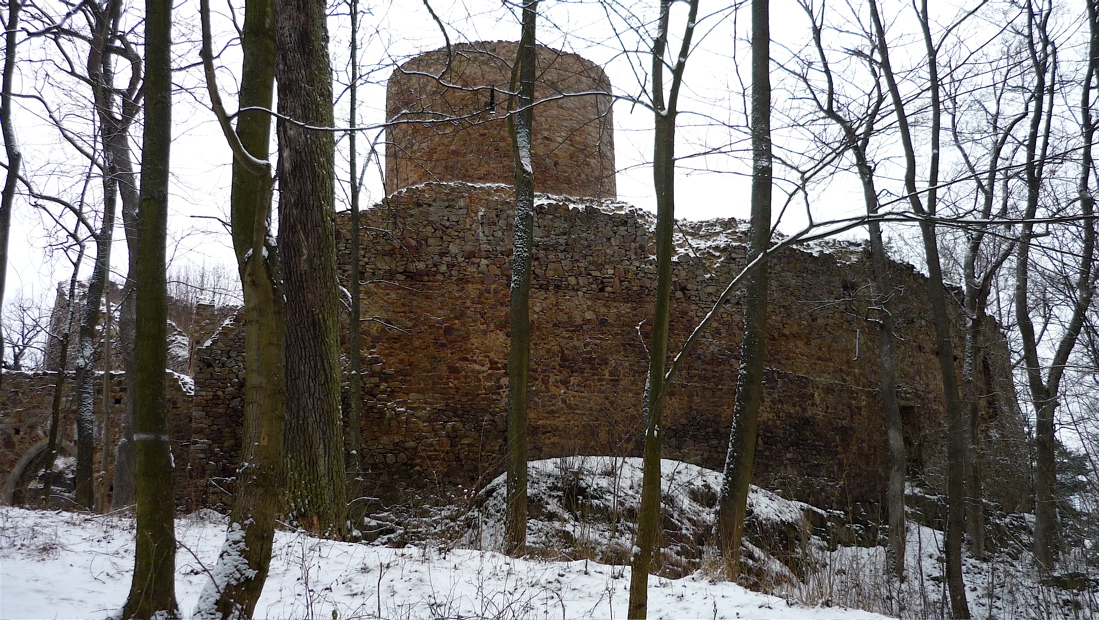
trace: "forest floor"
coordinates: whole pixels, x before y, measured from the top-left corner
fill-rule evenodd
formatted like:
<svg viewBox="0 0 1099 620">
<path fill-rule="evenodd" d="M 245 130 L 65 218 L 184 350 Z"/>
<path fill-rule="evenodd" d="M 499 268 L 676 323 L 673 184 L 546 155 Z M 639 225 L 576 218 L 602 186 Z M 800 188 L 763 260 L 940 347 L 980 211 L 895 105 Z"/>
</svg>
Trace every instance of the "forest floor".
<svg viewBox="0 0 1099 620">
<path fill-rule="evenodd" d="M 530 556 L 515 560 L 492 550 L 499 545 L 500 479 L 487 486 L 472 505 L 443 507 L 413 525 L 376 513 L 363 522 L 363 533 L 373 544 L 332 542 L 289 530 L 277 532 L 270 574 L 256 613 L 256 618 L 387 619 L 530 619 L 625 618 L 630 568 L 621 564 L 622 547 L 631 543 L 632 491 L 640 486 L 638 460 L 599 458 L 532 462 Z M 847 619 L 883 617 L 855 607 L 907 618 L 945 618 L 940 531 L 908 523 L 908 580 L 899 586 L 884 577 L 884 548 L 863 540 L 844 546 L 817 537 L 826 526 L 818 509 L 753 488 L 751 504 L 755 532 L 783 537 L 781 523 L 801 531 L 800 541 L 772 540 L 769 548 L 785 547 L 794 551 L 776 558 L 763 540 L 749 546 L 747 556 L 756 566 L 753 588 L 772 593 L 754 592 L 720 578 L 720 562 L 704 548 L 691 545 L 708 522 L 713 489 L 719 474 L 674 461 L 663 462 L 665 506 L 664 575 L 649 577 L 649 618 L 814 618 Z M 0 507 L 0 618 L 107 618 L 124 603 L 132 579 L 135 521 L 125 513 L 103 515 Z M 1096 618 L 1097 581 L 1086 579 L 1079 589 L 1042 585 L 1035 579 L 1026 554 L 1008 544 L 984 560 L 965 559 L 967 589 L 973 618 Z M 202 510 L 177 519 L 176 589 L 181 612 L 189 617 L 224 539 L 226 518 L 211 510 Z"/>
</svg>

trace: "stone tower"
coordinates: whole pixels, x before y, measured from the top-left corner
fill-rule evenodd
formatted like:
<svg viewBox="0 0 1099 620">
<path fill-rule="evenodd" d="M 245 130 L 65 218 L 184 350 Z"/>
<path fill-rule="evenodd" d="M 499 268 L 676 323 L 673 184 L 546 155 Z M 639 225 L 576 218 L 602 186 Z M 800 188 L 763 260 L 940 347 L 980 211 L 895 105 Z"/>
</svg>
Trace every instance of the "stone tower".
<svg viewBox="0 0 1099 620">
<path fill-rule="evenodd" d="M 481 42 L 456 45 L 426 53 L 404 63 L 391 75 L 387 90 L 386 117 L 392 125 L 387 129 L 385 193 L 431 181 L 512 184 L 514 179 L 511 141 L 507 122 L 508 94 L 517 47 L 515 42 Z M 576 55 L 538 46 L 535 96 L 533 158 L 536 191 L 577 197 L 616 198 L 610 83 L 602 68 Z"/>
</svg>

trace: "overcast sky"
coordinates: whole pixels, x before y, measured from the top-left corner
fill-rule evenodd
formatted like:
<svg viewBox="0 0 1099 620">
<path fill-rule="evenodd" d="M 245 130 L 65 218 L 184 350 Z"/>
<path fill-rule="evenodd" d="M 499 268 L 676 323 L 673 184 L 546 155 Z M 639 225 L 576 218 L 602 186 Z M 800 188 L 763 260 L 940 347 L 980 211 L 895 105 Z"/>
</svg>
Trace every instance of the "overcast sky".
<svg viewBox="0 0 1099 620">
<path fill-rule="evenodd" d="M 677 156 L 683 157 L 677 178 L 678 218 L 748 217 L 747 145 L 744 118 L 748 55 L 744 34 L 750 10 L 703 2 L 680 104 Z M 538 34 L 541 44 L 577 53 L 604 66 L 619 97 L 614 112 L 619 199 L 646 209 L 655 209 L 651 180 L 652 112 L 628 99 L 648 100 L 650 32 L 645 30 L 655 18 L 655 2 L 628 3 L 632 8 L 583 0 L 541 2 Z M 193 68 L 176 74 L 175 133 L 172 156 L 173 182 L 170 210 L 172 266 L 233 265 L 228 235 L 218 219 L 228 220 L 229 154 L 209 112 L 200 75 Z M 384 121 L 384 84 L 395 65 L 419 53 L 444 46 L 444 36 L 421 0 L 387 3 L 359 0 L 362 8 L 369 9 L 360 26 L 363 49 L 360 62 L 366 84 L 359 96 L 358 123 L 376 127 Z M 61 253 L 46 251 L 49 241 L 43 217 L 21 200 L 16 202 L 7 298 L 51 294 L 56 282 L 68 278 L 72 269 Z M 517 16 L 498 0 L 430 1 L 452 42 L 518 38 Z M 25 100 L 15 113 L 27 168 L 32 174 L 77 174 L 83 165 L 52 130 L 34 119 L 41 111 Z M 793 0 L 772 1 L 774 81 L 781 83 L 783 59 L 800 49 L 808 38 L 806 18 Z M 215 29 L 220 33 L 215 48 L 223 48 L 221 85 L 233 110 L 234 72 L 239 65 L 227 3 L 214 1 Z M 832 216 L 857 215 L 863 208 L 850 180 L 842 177 L 815 188 L 813 205 Z M 176 66 L 197 62 L 197 2 L 182 2 L 177 8 Z M 330 22 L 335 80 L 340 84 L 347 82 L 347 19 L 345 7 L 337 7 Z M 378 168 L 369 169 L 362 203 L 371 205 L 382 196 Z M 126 261 L 120 228 L 112 258 L 116 279 L 121 279 Z M 788 232 L 802 227 L 804 206 L 794 208 L 778 226 Z M 25 72 L 23 88 L 44 80 L 41 66 L 21 63 Z M 337 85 L 337 123 L 347 125 L 347 96 L 342 86 Z M 672 33 L 682 33 L 686 13 L 686 3 L 675 4 Z M 369 131 L 360 142 L 360 162 L 380 132 Z M 777 181 L 775 194 L 776 214 L 791 184 Z M 339 157 L 346 180 L 346 142 L 341 140 Z M 342 186 L 336 194 L 345 209 L 347 192 Z M 699 156 L 710 149 L 721 149 L 720 155 Z M 678 37 L 669 48 L 678 50 Z M 775 175 L 790 174 L 779 167 Z"/>
</svg>

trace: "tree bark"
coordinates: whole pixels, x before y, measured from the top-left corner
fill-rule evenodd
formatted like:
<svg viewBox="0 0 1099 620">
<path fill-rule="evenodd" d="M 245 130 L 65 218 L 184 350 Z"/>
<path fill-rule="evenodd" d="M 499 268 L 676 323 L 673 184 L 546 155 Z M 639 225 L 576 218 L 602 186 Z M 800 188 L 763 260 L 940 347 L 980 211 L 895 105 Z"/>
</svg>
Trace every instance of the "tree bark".
<svg viewBox="0 0 1099 620">
<path fill-rule="evenodd" d="M 893 104 L 906 162 L 904 180 L 911 208 L 920 219 L 920 227 L 928 274 L 928 294 L 932 312 L 938 358 L 943 386 L 947 421 L 948 511 L 946 533 L 946 576 L 952 615 L 956 618 L 970 618 L 961 568 L 965 505 L 964 464 L 968 430 L 959 395 L 945 291 L 934 223 L 927 218 L 936 214 L 941 116 L 936 54 L 937 50 L 931 39 L 926 0 L 921 3 L 918 14 L 927 53 L 928 85 L 931 97 L 930 105 L 931 125 L 930 132 L 931 148 L 925 206 L 916 187 L 916 159 L 906 111 L 889 58 L 889 51 L 884 30 L 875 0 L 871 0 L 870 11 L 881 61 L 881 67 Z"/>
<path fill-rule="evenodd" d="M 529 305 L 535 212 L 534 203 L 534 173 L 531 162 L 535 70 L 536 58 L 535 35 L 537 0 L 525 0 L 522 10 L 522 35 L 517 49 L 516 70 L 518 74 L 518 93 L 509 120 L 511 127 L 514 157 L 515 214 L 513 232 L 513 249 L 510 294 L 510 343 L 508 372 L 509 384 L 507 407 L 508 439 L 506 533 L 505 552 L 518 557 L 525 552 L 527 520 L 527 473 L 528 435 L 527 424 L 530 339 Z"/>
<path fill-rule="evenodd" d="M 59 339 L 58 367 L 51 404 L 51 416 L 46 449 L 46 455 L 42 469 L 47 474 L 43 491 L 44 509 L 50 509 L 50 497 L 52 493 L 53 475 L 52 470 L 63 439 L 61 435 L 61 413 L 68 362 L 68 353 L 71 333 L 74 325 L 75 308 L 74 303 L 80 267 L 84 253 L 84 246 L 81 244 L 77 258 L 73 265 L 73 271 L 69 284 L 67 311 L 68 315 L 61 334 L 52 336 Z"/>
<path fill-rule="evenodd" d="M 278 241 L 286 298 L 286 370 L 287 388 L 286 459 L 291 517 L 310 532 L 341 538 L 346 530 L 346 488 L 341 407 L 337 276 L 334 231 L 334 138 L 332 132 L 311 130 L 307 127 L 330 127 L 334 124 L 325 4 L 322 0 L 277 0 L 275 4 L 279 119 L 277 126 L 279 145 L 278 174 L 280 192 Z"/>
<path fill-rule="evenodd" d="M 362 387 L 361 378 L 361 307 L 360 232 L 360 186 L 357 170 L 357 146 L 358 88 L 359 74 L 358 29 L 359 15 L 358 0 L 350 0 L 351 42 L 351 65 L 349 126 L 351 130 L 348 136 L 349 158 L 350 221 L 351 227 L 350 249 L 351 255 L 349 279 L 350 313 L 348 354 L 349 380 L 349 452 L 351 460 L 349 467 L 356 481 L 360 481 L 362 469 L 361 442 Z M 356 494 L 362 490 L 358 485 L 350 487 L 349 492 Z"/>
<path fill-rule="evenodd" d="M 0 201 L 0 317 L 2 317 L 6 285 L 6 271 L 8 259 L 8 243 L 11 224 L 11 213 L 14 203 L 22 157 L 17 140 L 12 119 L 12 96 L 18 41 L 20 14 L 22 7 L 22 0 L 9 0 L 7 18 L 5 22 L 5 58 L 3 67 L 2 86 L 0 90 L 0 130 L 2 134 L 7 161 L 7 171 Z M 4 337 L 0 332 L 0 363 L 4 358 Z M 0 369 L 0 386 L 2 386 L 3 373 Z"/>
<path fill-rule="evenodd" d="M 142 152 L 140 238 L 141 254 L 137 267 L 135 356 L 136 370 L 134 399 L 135 481 L 137 504 L 137 526 L 134 576 L 128 598 L 123 609 L 123 618 L 179 618 L 174 587 L 175 557 L 173 471 L 165 397 L 167 337 L 166 274 L 165 266 L 171 135 L 171 0 L 146 0 L 146 102 Z"/>
<path fill-rule="evenodd" d="M 1099 59 L 1099 8 L 1094 0 L 1089 0 L 1086 5 L 1089 28 L 1089 50 L 1084 83 L 1081 89 L 1080 111 L 1082 147 L 1077 191 L 1080 207 L 1081 246 L 1073 287 L 1076 296 L 1044 379 L 1039 354 L 1039 338 L 1036 334 L 1029 304 L 1030 254 L 1034 225 L 1029 221 L 1023 224 L 1016 257 L 1015 310 L 1022 343 L 1027 381 L 1036 415 L 1035 438 L 1036 455 L 1034 556 L 1042 572 L 1053 571 L 1059 552 L 1059 529 L 1055 492 L 1056 411 L 1059 404 L 1060 384 L 1072 351 L 1078 339 L 1095 292 L 1095 246 L 1094 197 L 1091 191 L 1095 124 L 1092 114 L 1091 93 L 1096 83 Z M 1035 217 L 1039 207 L 1050 121 L 1041 115 L 1041 101 L 1046 91 L 1046 73 L 1056 69 L 1046 30 L 1047 14 L 1034 14 L 1032 6 L 1028 4 L 1029 50 L 1036 75 L 1035 106 L 1026 148 L 1027 220 Z M 1051 86 L 1047 105 L 1052 108 L 1053 95 Z"/>
<path fill-rule="evenodd" d="M 130 148 L 129 129 L 141 107 L 143 78 L 140 58 L 135 52 L 127 55 L 131 71 L 131 78 L 122 104 L 120 129 L 106 147 L 110 149 L 111 173 L 116 180 L 122 211 L 122 218 L 128 257 L 127 274 L 119 306 L 118 330 L 122 365 L 126 384 L 126 397 L 122 436 L 116 450 L 112 497 L 112 508 L 119 508 L 134 504 L 134 450 L 133 435 L 135 376 L 134 348 L 136 324 L 136 294 L 134 289 L 139 255 L 139 212 L 140 198 Z"/>
<path fill-rule="evenodd" d="M 231 203 L 232 236 L 244 298 L 243 309 L 245 340 L 244 426 L 241 466 L 238 471 L 229 527 L 213 578 L 204 589 L 194 613 L 196 619 L 251 618 L 260 597 L 269 569 L 276 520 L 283 510 L 284 478 L 283 466 L 286 401 L 285 364 L 285 310 L 280 282 L 276 249 L 266 244 L 271 215 L 272 179 L 268 162 L 271 117 L 263 111 L 250 111 L 240 114 L 234 136 L 220 101 L 214 78 L 208 0 L 200 3 L 203 35 L 202 55 L 213 105 L 228 139 L 235 149 Z M 242 39 L 244 57 L 241 77 L 240 108 L 271 108 L 274 88 L 275 47 L 273 2 L 269 0 L 248 0 L 245 5 L 245 21 Z M 263 162 L 257 171 L 250 161 Z M 244 563 L 248 570 L 235 570 Z"/>
<path fill-rule="evenodd" d="M 643 476 L 636 539 L 631 559 L 631 579 L 627 614 L 631 620 L 644 619 L 647 615 L 647 584 L 660 524 L 661 502 L 661 424 L 667 384 L 665 373 L 667 358 L 671 300 L 674 215 L 675 207 L 675 134 L 678 97 L 691 44 L 698 8 L 698 0 L 690 0 L 687 22 L 679 54 L 671 72 L 671 84 L 665 100 L 664 67 L 672 0 L 661 0 L 658 30 L 652 51 L 653 73 L 652 89 L 655 133 L 653 170 L 657 209 L 656 241 L 657 285 L 642 414 L 644 430 Z"/>
<path fill-rule="evenodd" d="M 768 286 L 768 265 L 764 262 L 747 280 L 745 292 L 744 327 L 733 415 L 733 423 L 718 505 L 717 532 L 728 578 L 735 581 L 740 572 L 740 550 L 757 438 L 764 366 Z M 747 261 L 751 262 L 768 250 L 771 236 L 771 206 L 772 162 L 770 118 L 769 0 L 752 0 L 752 58 L 751 62 L 752 90 L 750 113 L 753 160 L 751 197 L 750 236 Z"/>
</svg>

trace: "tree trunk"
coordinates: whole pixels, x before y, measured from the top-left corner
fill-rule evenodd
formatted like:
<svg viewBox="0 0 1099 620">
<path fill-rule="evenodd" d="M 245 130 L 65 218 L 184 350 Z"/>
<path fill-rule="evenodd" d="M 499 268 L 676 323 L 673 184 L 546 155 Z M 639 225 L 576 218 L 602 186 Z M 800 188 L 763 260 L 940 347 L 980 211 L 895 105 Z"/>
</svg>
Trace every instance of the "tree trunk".
<svg viewBox="0 0 1099 620">
<path fill-rule="evenodd" d="M 91 511 L 95 507 L 93 466 L 95 431 L 95 405 L 94 338 L 100 316 L 100 302 L 108 282 L 111 238 L 114 222 L 114 193 L 111 180 L 104 179 L 105 196 L 102 228 L 95 238 L 96 246 L 96 257 L 88 284 L 78 335 L 77 358 L 75 368 L 77 451 L 75 486 L 77 504 Z"/>
<path fill-rule="evenodd" d="M 44 464 L 42 468 L 46 476 L 43 492 L 44 509 L 49 509 L 52 491 L 53 475 L 52 470 L 62 441 L 61 432 L 61 412 L 67 371 L 70 337 L 74 324 L 76 287 L 78 280 L 79 270 L 84 254 L 84 246 L 81 244 L 77 259 L 73 264 L 73 272 L 69 283 L 67 316 L 62 333 L 58 336 L 59 344 L 58 367 L 51 404 L 51 416 Z"/>
<path fill-rule="evenodd" d="M 358 0 L 350 0 L 351 41 L 349 126 L 352 131 L 348 134 L 349 162 L 350 220 L 351 229 L 350 248 L 351 257 L 348 287 L 350 296 L 350 318 L 348 351 L 349 397 L 349 437 L 348 448 L 351 460 L 348 468 L 353 474 L 351 482 L 355 483 L 348 492 L 356 496 L 361 490 L 362 457 L 361 452 L 361 423 L 362 401 L 361 364 L 362 350 L 361 329 L 360 210 L 360 185 L 357 174 L 357 146 L 358 86 L 359 76 L 358 27 L 359 17 Z"/>
<path fill-rule="evenodd" d="M 961 568 L 962 541 L 965 509 L 964 462 L 968 428 L 960 403 L 947 305 L 934 223 L 925 218 L 936 215 L 941 107 L 937 68 L 936 49 L 931 39 L 926 1 L 921 3 L 918 16 L 923 34 L 927 59 L 931 122 L 930 134 L 931 150 L 925 207 L 916 186 L 916 167 L 915 151 L 903 102 L 889 58 L 889 52 L 884 30 L 875 0 L 871 0 L 870 11 L 879 51 L 882 69 L 894 107 L 906 163 L 904 181 L 913 213 L 920 217 L 920 227 L 928 274 L 928 296 L 932 311 L 937 351 L 943 387 L 947 421 L 948 511 L 946 533 L 946 576 L 952 615 L 956 618 L 970 618 Z"/>
<path fill-rule="evenodd" d="M 22 7 L 22 0 L 9 0 L 7 18 L 5 22 L 5 57 L 0 95 L 0 130 L 2 134 L 7 161 L 7 170 L 0 203 L 0 317 L 2 317 L 6 285 L 6 271 L 8 259 L 8 243 L 11 224 L 11 212 L 13 208 L 22 156 L 18 145 L 12 120 L 12 95 L 18 40 L 20 14 Z M 0 363 L 4 358 L 4 337 L 0 332 Z M 0 386 L 2 386 L 3 373 L 0 369 Z"/>
<path fill-rule="evenodd" d="M 687 22 L 679 54 L 672 69 L 671 84 L 665 101 L 664 69 L 672 0 L 661 0 L 659 26 L 652 53 L 653 71 L 652 91 L 654 114 L 654 188 L 657 200 L 656 257 L 657 286 L 642 414 L 644 431 L 643 476 L 636 539 L 631 559 L 631 579 L 627 614 L 631 620 L 644 619 L 647 615 L 647 583 L 660 525 L 661 501 L 661 434 L 662 414 L 666 393 L 665 369 L 667 358 L 671 300 L 674 215 L 675 205 L 675 135 L 678 97 L 691 44 L 698 8 L 698 0 L 690 0 Z"/>
<path fill-rule="evenodd" d="M 904 563 L 906 540 L 905 498 L 904 492 L 906 467 L 902 420 L 900 416 L 896 392 L 895 339 L 889 301 L 892 291 L 888 260 L 883 243 L 880 223 L 875 218 L 880 211 L 874 169 L 870 162 L 867 153 L 884 100 L 876 67 L 867 59 L 873 78 L 873 95 L 864 116 L 851 115 L 859 119 L 857 126 L 837 110 L 834 78 L 822 41 L 823 18 L 814 14 L 807 5 L 803 5 L 812 21 L 814 43 L 819 56 L 821 71 L 827 82 L 825 97 L 814 97 L 819 109 L 842 129 L 847 145 L 854 157 L 867 213 L 873 275 L 871 280 L 872 304 L 878 315 L 879 333 L 879 382 L 888 464 L 886 479 L 886 503 L 888 519 L 888 551 L 889 571 L 902 582 L 906 573 Z M 804 82 L 811 88 L 811 82 L 807 77 Z"/>
<path fill-rule="evenodd" d="M 764 262 L 747 280 L 745 294 L 744 328 L 733 414 L 733 424 L 719 499 L 717 519 L 717 532 L 728 577 L 735 582 L 740 572 L 740 550 L 757 437 L 764 368 L 768 286 L 768 265 Z M 751 122 L 753 162 L 750 224 L 751 228 L 747 261 L 751 262 L 765 252 L 770 244 L 772 163 L 770 124 L 769 0 L 752 0 L 752 73 Z"/>
<path fill-rule="evenodd" d="M 535 68 L 536 59 L 535 32 L 537 0 L 525 0 L 522 11 L 522 35 L 518 46 L 515 70 L 518 74 L 518 96 L 509 119 L 514 150 L 515 209 L 510 297 L 510 344 L 508 374 L 509 384 L 507 407 L 508 440 L 506 531 L 505 551 L 514 557 L 525 553 L 527 518 L 527 423 L 530 341 L 529 298 L 533 247 L 534 211 L 534 174 L 531 162 Z"/>
<path fill-rule="evenodd" d="M 165 399 L 166 355 L 167 350 L 166 257 L 167 207 L 171 137 L 171 2 L 167 0 L 146 0 L 146 79 L 140 226 L 141 255 L 137 266 L 135 356 L 136 370 L 134 399 L 135 483 L 137 503 L 137 525 L 134 575 L 129 595 L 123 610 L 123 618 L 179 617 L 174 588 L 175 558 L 173 468 Z"/>
<path fill-rule="evenodd" d="M 111 162 L 121 204 L 128 258 L 127 274 L 119 307 L 118 330 L 122 365 L 125 377 L 127 395 L 123 421 L 123 434 L 117 447 L 112 490 L 112 507 L 116 509 L 134 504 L 134 450 L 133 435 L 135 376 L 134 348 L 136 324 L 136 294 L 134 290 L 139 255 L 139 209 L 140 199 L 129 146 L 129 130 L 140 108 L 139 99 L 141 80 L 132 79 L 123 102 L 120 129 L 108 144 Z M 130 58 L 131 66 L 139 73 L 141 61 L 137 58 Z"/>
<path fill-rule="evenodd" d="M 338 301 L 334 227 L 334 138 L 332 132 L 311 130 L 303 126 L 330 127 L 334 124 L 325 4 L 322 0 L 277 0 L 275 4 L 276 22 L 278 101 L 279 120 L 277 124 L 279 143 L 278 176 L 280 187 L 278 242 L 283 271 L 286 300 L 286 373 L 287 385 L 286 462 L 291 505 L 289 514 L 303 527 L 311 532 L 341 538 L 346 528 L 346 488 L 340 388 Z"/>
<path fill-rule="evenodd" d="M 96 257 L 88 284 L 78 337 L 75 384 L 77 409 L 76 503 L 88 509 L 93 509 L 95 504 L 93 464 L 95 415 L 94 380 L 94 338 L 100 318 L 100 302 L 109 283 L 110 258 L 117 199 L 117 169 L 113 162 L 116 137 L 122 129 L 113 115 L 114 85 L 113 54 L 107 51 L 114 35 L 120 10 L 119 2 L 109 2 L 103 7 L 93 3 L 87 9 L 91 16 L 92 24 L 87 65 L 87 74 L 92 91 L 97 123 L 105 157 L 103 183 L 103 218 L 100 232 L 95 235 Z"/>
<path fill-rule="evenodd" d="M 285 309 L 279 279 L 276 249 L 266 245 L 271 212 L 272 182 L 269 163 L 257 174 L 239 157 L 234 159 L 231 204 L 232 235 L 244 299 L 243 311 L 245 338 L 244 426 L 241 468 L 238 472 L 229 527 L 213 578 L 205 587 L 193 616 L 197 619 L 251 618 L 260 597 L 269 569 L 276 520 L 283 510 L 284 478 L 283 466 L 286 401 L 285 366 Z M 244 54 L 239 107 L 269 109 L 273 99 L 275 54 L 273 1 L 269 0 L 248 0 L 246 5 L 242 44 Z M 265 161 L 269 155 L 270 115 L 253 110 L 240 115 L 236 130 L 239 146 L 256 159 Z M 203 59 L 210 77 L 213 72 L 208 0 L 200 4 L 203 34 Z M 210 81 L 207 88 L 216 93 L 216 84 Z M 248 570 L 231 570 L 244 564 Z M 223 127 L 228 131 L 227 118 Z"/>
<path fill-rule="evenodd" d="M 1094 197 L 1092 191 L 1093 144 L 1096 127 L 1092 114 L 1091 96 L 1099 71 L 1099 6 L 1095 0 L 1089 0 L 1086 4 L 1089 27 L 1089 52 L 1080 104 L 1082 146 L 1078 187 L 1082 244 L 1076 269 L 1073 306 L 1044 380 L 1038 353 L 1039 344 L 1031 318 L 1028 300 L 1029 260 L 1033 224 L 1024 224 L 1016 260 L 1016 316 L 1022 341 L 1028 384 L 1036 414 L 1035 531 L 1033 544 L 1035 558 L 1042 572 L 1053 571 L 1059 552 L 1059 528 L 1055 498 L 1056 478 L 1055 460 L 1056 436 L 1055 415 L 1060 394 L 1060 383 L 1095 293 L 1095 246 Z M 1028 194 L 1026 217 L 1032 218 L 1037 214 L 1042 177 L 1043 148 L 1040 158 L 1031 138 L 1028 142 L 1027 178 Z M 1041 68 L 1043 47 L 1031 53 L 1036 68 Z M 1032 119 L 1032 135 L 1036 134 L 1035 123 Z"/>
</svg>

